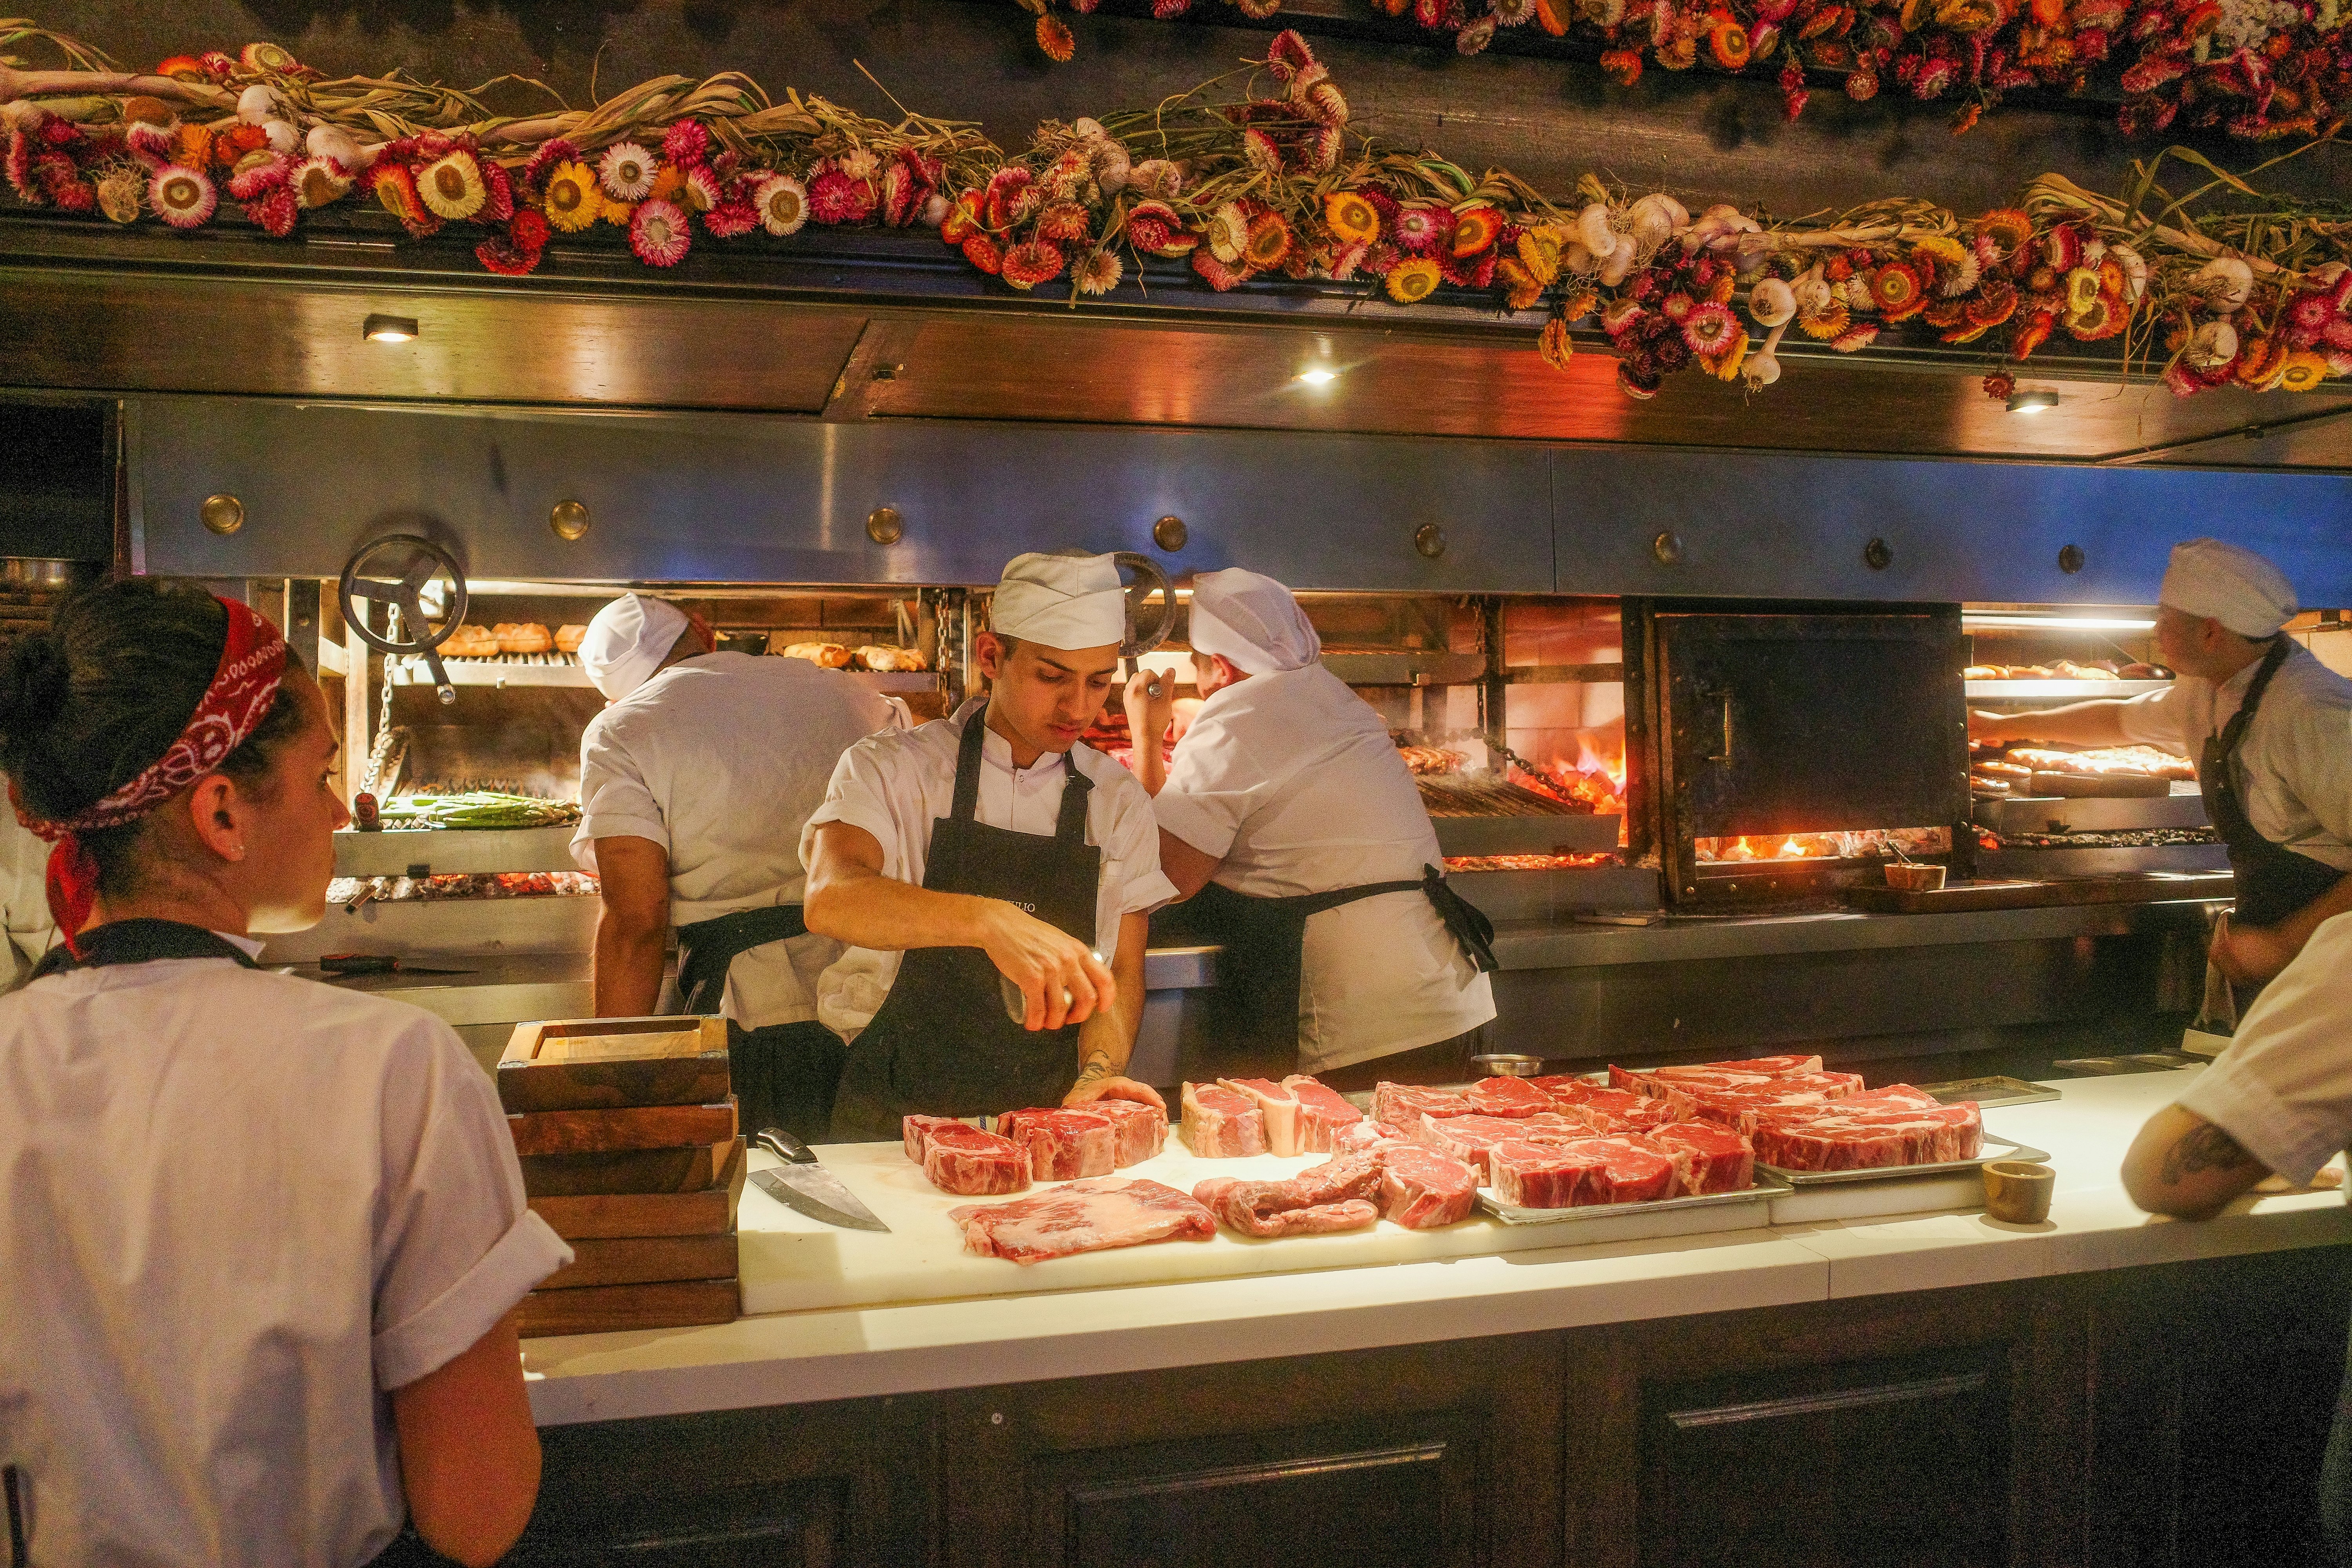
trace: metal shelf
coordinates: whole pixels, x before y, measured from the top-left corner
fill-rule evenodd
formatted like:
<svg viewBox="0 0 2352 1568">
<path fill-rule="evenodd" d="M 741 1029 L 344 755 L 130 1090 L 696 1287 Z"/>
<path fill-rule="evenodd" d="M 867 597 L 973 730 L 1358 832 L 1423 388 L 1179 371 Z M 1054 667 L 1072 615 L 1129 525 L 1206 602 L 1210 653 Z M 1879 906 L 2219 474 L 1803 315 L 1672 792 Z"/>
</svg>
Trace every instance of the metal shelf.
<svg viewBox="0 0 2352 1568">
<path fill-rule="evenodd" d="M 573 825 L 507 830 L 425 829 L 340 830 L 334 835 L 336 876 L 397 876 L 408 874 L 412 867 L 424 866 L 429 874 L 561 871 L 578 869 L 568 849 L 576 828 Z"/>
<path fill-rule="evenodd" d="M 2126 698 L 2170 689 L 2172 680 L 2116 680 L 1996 679 L 1965 681 L 1965 696 L 1971 700 L 2022 700 Z"/>
<path fill-rule="evenodd" d="M 1484 654 L 1402 650 L 1393 652 L 1325 653 L 1319 659 L 1324 668 L 1349 686 L 1434 686 L 1472 684 L 1483 679 L 1487 670 Z"/>
<path fill-rule="evenodd" d="M 445 658 L 442 662 L 451 685 L 464 687 L 555 687 L 589 688 L 592 683 L 573 655 L 553 653 L 495 658 Z M 429 667 L 422 656 L 394 656 L 384 660 L 385 679 L 393 686 L 429 686 L 434 683 Z"/>
<path fill-rule="evenodd" d="M 1550 855 L 1616 850 L 1622 816 L 1563 813 L 1556 816 L 1430 816 L 1443 855 L 1449 857 L 1479 857 L 1501 855 Z"/>
</svg>

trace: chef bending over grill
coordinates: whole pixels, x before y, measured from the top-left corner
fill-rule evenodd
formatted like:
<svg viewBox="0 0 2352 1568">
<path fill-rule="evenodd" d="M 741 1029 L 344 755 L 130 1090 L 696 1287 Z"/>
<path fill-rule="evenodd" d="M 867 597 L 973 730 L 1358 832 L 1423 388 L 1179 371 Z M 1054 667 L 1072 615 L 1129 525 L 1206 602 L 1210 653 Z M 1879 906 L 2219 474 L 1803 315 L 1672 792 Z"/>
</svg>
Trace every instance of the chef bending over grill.
<svg viewBox="0 0 2352 1568">
<path fill-rule="evenodd" d="M 1411 774 L 1376 711 L 1319 664 L 1320 640 L 1293 595 L 1277 581 L 1243 569 L 1197 575 L 1190 606 L 1194 676 L 1205 700 L 1161 778 L 1160 741 L 1170 726 L 1172 704 L 1139 676 L 1125 692 L 1139 765 L 1154 794 L 1162 868 L 1183 897 L 1192 934 L 1223 943 L 1210 1036 L 1249 1057 L 1241 1066 L 1270 1077 L 1306 1070 L 1339 1088 L 1363 1087 L 1380 1078 L 1435 1081 L 1465 1074 L 1471 1033 L 1493 1017 L 1491 925 L 1444 884 L 1435 834 Z"/>
<path fill-rule="evenodd" d="M 2325 920 L 2352 909 L 2352 682 L 2328 669 L 2281 629 L 2298 612 L 2294 589 L 2276 566 L 2252 551 L 2215 539 L 2199 539 L 2175 546 L 2160 588 L 2156 630 L 2165 660 L 2181 675 L 2167 691 L 2125 700 L 2094 700 L 2048 710 L 2003 715 L 1977 711 L 1969 718 L 1971 739 L 2000 742 L 2037 739 L 2080 746 L 2150 742 L 2194 758 L 2210 819 L 2226 846 L 2235 881 L 2235 919 L 2216 940 L 2212 958 L 2232 981 L 2264 980 L 2284 969 Z"/>
<path fill-rule="evenodd" d="M 679 948 L 677 1007 L 729 1019 L 730 1079 L 747 1128 L 782 1127 L 806 1141 L 825 1136 L 843 1055 L 838 1037 L 817 1021 L 816 981 L 842 947 L 804 926 L 799 839 L 842 753 L 864 736 L 905 723 L 904 705 L 805 660 L 713 651 L 710 630 L 666 600 L 631 593 L 607 605 L 592 621 L 579 649 L 583 666 L 609 705 L 588 724 L 582 739 L 582 819 L 572 847 L 578 864 L 601 877 L 603 901 L 593 963 L 597 1016 L 644 1016 L 660 1009 L 667 940 L 674 922 Z"/>
<path fill-rule="evenodd" d="M 1112 1097 L 1161 1103 L 1155 1091 L 1123 1076 L 1141 1013 L 1148 913 L 1175 892 L 1160 873 L 1151 803 L 1132 774 L 1078 740 L 1109 697 L 1127 631 L 1125 599 L 1114 558 L 1024 554 L 1007 565 L 974 652 L 992 690 L 944 720 L 859 742 L 839 759 L 826 798 L 803 835 L 809 928 L 849 944 L 818 985 L 819 1016 L 849 1041 L 831 1131 L 836 1141 L 898 1138 L 904 1114 L 971 1115 Z M 1017 989 L 1017 1018 L 1008 1014 L 1006 981 Z"/>
</svg>

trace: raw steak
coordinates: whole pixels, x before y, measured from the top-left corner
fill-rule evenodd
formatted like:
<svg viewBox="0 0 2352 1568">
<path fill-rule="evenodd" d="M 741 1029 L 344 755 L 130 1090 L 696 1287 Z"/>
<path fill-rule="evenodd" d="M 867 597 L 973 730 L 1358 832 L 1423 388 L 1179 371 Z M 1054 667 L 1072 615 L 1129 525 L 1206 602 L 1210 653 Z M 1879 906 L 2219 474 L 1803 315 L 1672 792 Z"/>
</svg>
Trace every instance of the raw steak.
<svg viewBox="0 0 2352 1568">
<path fill-rule="evenodd" d="M 1293 1075 L 1284 1079 L 1282 1087 L 1290 1090 L 1298 1103 L 1299 1152 L 1327 1152 L 1338 1147 L 1335 1141 L 1341 1131 L 1362 1123 L 1365 1117 L 1339 1093 L 1307 1075 Z"/>
<path fill-rule="evenodd" d="M 1550 1095 L 1531 1081 L 1507 1077 L 1490 1077 L 1470 1086 L 1464 1094 L 1474 1113 L 1493 1117 L 1512 1118 L 1529 1116 L 1551 1109 Z"/>
<path fill-rule="evenodd" d="M 1770 1080 L 1730 1089 L 1685 1093 L 1675 1089 L 1662 1098 L 1689 1111 L 1686 1119 L 1712 1121 L 1751 1135 L 1759 1119 L 1780 1111 L 1825 1105 L 1859 1091 L 1863 1081 L 1858 1074 L 1825 1073 Z"/>
<path fill-rule="evenodd" d="M 1971 1159 L 1982 1153 L 1982 1128 L 1978 1104 L 1967 1100 L 1954 1105 L 1910 1109 L 1851 1109 L 1843 1102 L 1817 1108 L 1809 1114 L 1790 1112 L 1767 1120 L 1752 1136 L 1757 1159 L 1763 1163 L 1789 1170 L 1821 1171 L 1878 1169 Z"/>
<path fill-rule="evenodd" d="M 1126 1168 L 1158 1155 L 1164 1149 L 1169 1125 L 1165 1110 L 1139 1101 L 1107 1099 L 1087 1102 L 1083 1110 L 1110 1119 L 1117 1131 L 1116 1167 Z"/>
<path fill-rule="evenodd" d="M 1853 1112 L 1906 1110 L 1936 1110 L 1941 1103 L 1924 1090 L 1906 1084 L 1898 1084 L 1846 1097 L 1837 1101 L 1841 1110 Z"/>
<path fill-rule="evenodd" d="M 1467 1116 L 1436 1119 L 1423 1115 L 1412 1141 L 1466 1163 L 1483 1176 L 1486 1169 L 1486 1152 L 1498 1143 L 1527 1137 L 1518 1121 L 1484 1116 Z"/>
<path fill-rule="evenodd" d="M 1655 1076 L 1671 1078 L 1682 1075 L 1712 1072 L 1732 1072 L 1768 1078 L 1780 1078 L 1803 1074 L 1814 1074 L 1822 1071 L 1822 1058 L 1817 1055 L 1796 1055 L 1793 1054 L 1652 1069 Z"/>
<path fill-rule="evenodd" d="M 1202 1158 L 1228 1158 L 1266 1153 L 1265 1119 L 1255 1103 L 1237 1091 L 1217 1084 L 1195 1085 L 1187 1081 L 1181 1088 L 1181 1134 L 1194 1155 Z"/>
<path fill-rule="evenodd" d="M 1681 1177 L 1684 1191 L 1688 1196 L 1748 1190 L 1754 1184 L 1755 1152 L 1748 1137 L 1730 1128 L 1709 1122 L 1685 1122 L 1660 1127 L 1648 1135 L 1651 1141 L 1670 1152 L 1686 1152 L 1690 1160 Z"/>
<path fill-rule="evenodd" d="M 1471 1109 L 1466 1098 L 1458 1092 L 1382 1081 L 1376 1086 L 1374 1119 L 1401 1129 L 1411 1128 L 1421 1114 L 1442 1118 L 1468 1114 Z"/>
<path fill-rule="evenodd" d="M 1008 1139 L 956 1122 L 932 1128 L 924 1144 L 922 1166 L 926 1178 L 938 1188 L 962 1196 L 992 1196 L 1020 1192 L 1028 1185 L 1032 1175 L 1029 1151 Z"/>
<path fill-rule="evenodd" d="M 1191 1196 L 1161 1184 L 1143 1178 L 1107 1177 L 1081 1181 L 1006 1205 L 966 1205 L 950 1210 L 948 1218 L 963 1228 L 966 1250 L 1025 1265 L 1050 1258 L 1171 1239 L 1206 1239 L 1215 1235 L 1216 1218 Z"/>
<path fill-rule="evenodd" d="M 1390 1144 L 1408 1142 L 1401 1131 L 1385 1122 L 1365 1119 L 1339 1129 L 1333 1138 L 1334 1152 L 1366 1152 Z"/>
<path fill-rule="evenodd" d="M 1672 1118 L 1662 1103 L 1633 1090 L 1600 1086 L 1580 1078 L 1543 1078 L 1528 1080 L 1543 1086 L 1553 1100 L 1555 1110 L 1566 1115 L 1588 1117 L 1601 1124 L 1597 1131 L 1636 1131 L 1658 1125 Z"/>
<path fill-rule="evenodd" d="M 1264 1121 L 1267 1152 L 1278 1156 L 1290 1157 L 1302 1152 L 1298 1137 L 1298 1104 L 1292 1091 L 1282 1085 L 1263 1079 L 1219 1079 L 1221 1086 L 1239 1093 L 1257 1108 Z"/>
<path fill-rule="evenodd" d="M 1193 1196 L 1226 1225 L 1247 1235 L 1268 1237 L 1306 1234 L 1320 1234 L 1367 1227 L 1378 1218 L 1379 1211 L 1370 1199 L 1379 1193 L 1382 1180 L 1381 1161 L 1367 1155 L 1343 1155 L 1309 1169 L 1286 1181 L 1256 1182 L 1214 1177 L 1196 1184 Z"/>
<path fill-rule="evenodd" d="M 919 1164 L 923 1163 L 926 1138 L 932 1130 L 946 1127 L 961 1127 L 969 1125 L 955 1118 L 919 1115 L 907 1115 L 902 1120 L 902 1133 L 907 1155 L 910 1162 Z"/>
<path fill-rule="evenodd" d="M 1028 1150 L 1033 1176 L 1038 1181 L 1064 1181 L 1108 1174 L 1116 1168 L 1119 1135 L 1111 1119 L 1087 1109 L 1034 1108 L 1003 1113 L 996 1121 L 999 1133 Z"/>
<path fill-rule="evenodd" d="M 1390 1221 L 1408 1229 L 1435 1229 L 1468 1217 L 1475 1204 L 1478 1175 L 1465 1163 L 1428 1149 L 1401 1143 L 1379 1151 L 1382 1174 L 1379 1201 L 1381 1214 Z"/>
<path fill-rule="evenodd" d="M 1636 1069 L 1612 1065 L 1608 1068 L 1612 1087 L 1655 1097 L 1672 1088 L 1691 1090 L 1721 1089 L 1804 1074 L 1817 1074 L 1822 1069 L 1819 1056 L 1780 1056 L 1743 1060 Z"/>
<path fill-rule="evenodd" d="M 1576 1205 L 1578 1191 L 1586 1176 L 1601 1169 L 1607 1161 L 1598 1153 L 1571 1152 L 1563 1145 L 1508 1140 L 1490 1151 L 1490 1185 L 1502 1204 L 1527 1208 L 1563 1208 Z"/>
<path fill-rule="evenodd" d="M 1690 1163 L 1638 1134 L 1622 1134 L 1572 1142 L 1558 1146 L 1562 1152 L 1586 1157 L 1591 1162 L 1578 1182 L 1572 1206 L 1647 1201 L 1677 1195 L 1683 1187 L 1682 1174 Z"/>
</svg>

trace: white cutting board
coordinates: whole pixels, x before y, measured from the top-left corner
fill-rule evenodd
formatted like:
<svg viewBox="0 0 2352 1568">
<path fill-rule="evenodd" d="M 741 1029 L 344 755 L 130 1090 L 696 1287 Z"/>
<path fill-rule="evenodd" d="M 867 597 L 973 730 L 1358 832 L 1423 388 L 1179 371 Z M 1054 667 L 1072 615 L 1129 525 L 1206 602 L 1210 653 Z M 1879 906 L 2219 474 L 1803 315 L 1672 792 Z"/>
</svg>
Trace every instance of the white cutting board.
<svg viewBox="0 0 2352 1568">
<path fill-rule="evenodd" d="M 1172 1240 L 1021 1265 L 964 1251 L 961 1227 L 947 1220 L 948 1211 L 966 1204 L 1014 1202 L 1014 1198 L 961 1198 L 935 1189 L 896 1142 L 817 1146 L 819 1160 L 892 1227 L 889 1234 L 842 1229 L 805 1217 L 747 1183 L 738 1212 L 739 1250 L 744 1313 L 755 1314 L 1177 1281 L 1419 1261 L 1764 1226 L 1767 1203 L 1581 1217 L 1554 1225 L 1507 1226 L 1482 1214 L 1437 1231 L 1410 1231 L 1383 1220 L 1362 1231 L 1270 1239 L 1242 1237 L 1223 1228 L 1209 1241 Z M 1188 1194 L 1207 1177 L 1280 1180 L 1330 1156 L 1198 1159 L 1172 1134 L 1162 1154 L 1117 1174 L 1150 1178 Z M 773 1168 L 782 1162 L 757 1148 L 749 1154 L 751 1169 Z M 1046 1191 L 1053 1184 L 1038 1184 L 1018 1197 Z"/>
</svg>

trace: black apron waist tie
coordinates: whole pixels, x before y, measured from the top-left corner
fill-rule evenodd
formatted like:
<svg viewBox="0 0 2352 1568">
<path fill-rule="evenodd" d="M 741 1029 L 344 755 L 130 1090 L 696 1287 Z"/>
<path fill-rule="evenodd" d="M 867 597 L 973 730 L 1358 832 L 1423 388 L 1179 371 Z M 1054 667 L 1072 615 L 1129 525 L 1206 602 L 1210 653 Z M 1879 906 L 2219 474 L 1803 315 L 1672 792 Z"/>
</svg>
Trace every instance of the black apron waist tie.
<svg viewBox="0 0 2352 1568">
<path fill-rule="evenodd" d="M 795 939 L 808 933 L 800 904 L 778 904 L 735 911 L 676 928 L 679 954 L 677 984 L 685 1013 L 709 1016 L 721 1011 L 729 970 L 736 957 L 768 943 Z"/>
<path fill-rule="evenodd" d="M 769 1126 L 782 1127 L 804 1142 L 825 1140 L 844 1050 L 836 1035 L 814 1020 L 748 1028 L 730 1019 L 728 1027 L 730 1085 L 747 1136 Z M 802 905 L 778 904 L 734 911 L 677 928 L 679 953 L 677 984 L 685 1013 L 714 1016 L 722 1011 L 730 965 L 746 952 L 807 934 Z"/>
<path fill-rule="evenodd" d="M 2209 816 L 2227 849 L 2234 878 L 2235 918 L 2247 926 L 2271 926 L 2293 915 L 2334 888 L 2347 872 L 2268 840 L 2253 826 L 2235 781 L 2237 753 L 2269 683 L 2292 649 L 2290 639 L 2279 633 L 2261 662 L 2239 708 L 2218 735 L 2206 739 L 2198 762 L 2198 775 Z"/>
</svg>

